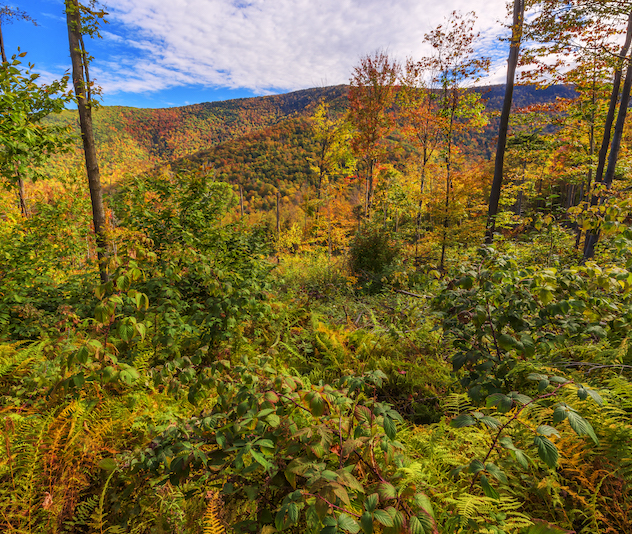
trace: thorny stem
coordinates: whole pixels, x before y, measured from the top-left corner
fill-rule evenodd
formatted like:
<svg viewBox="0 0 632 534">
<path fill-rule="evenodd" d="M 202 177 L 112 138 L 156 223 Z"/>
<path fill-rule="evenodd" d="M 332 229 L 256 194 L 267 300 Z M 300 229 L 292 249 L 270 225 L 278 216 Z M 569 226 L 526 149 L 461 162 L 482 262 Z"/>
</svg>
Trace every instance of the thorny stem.
<svg viewBox="0 0 632 534">
<path fill-rule="evenodd" d="M 486 308 L 488 316 L 489 323 L 494 341 L 494 344 L 499 362 L 502 362 L 502 357 L 498 343 L 495 328 L 494 330 L 493 320 L 492 320 L 490 307 L 488 298 L 486 300 Z"/>
<path fill-rule="evenodd" d="M 379 470 L 375 464 L 372 447 L 371 450 L 371 457 L 373 464 L 368 462 L 355 450 L 350 452 L 357 456 L 359 460 L 373 472 L 382 482 L 387 482 L 382 476 Z M 290 397 L 284 394 L 271 389 L 267 391 L 273 392 L 285 399 L 291 402 L 296 406 L 301 409 L 311 414 L 311 411 L 298 403 Z M 340 439 L 342 439 L 342 434 L 340 434 L 335 430 L 331 431 Z M 374 417 L 374 414 L 371 415 Z"/>
<path fill-rule="evenodd" d="M 344 508 L 336 505 L 332 503 L 328 500 L 319 494 L 314 494 L 306 492 L 301 494 L 306 497 L 314 497 L 320 499 L 331 507 L 353 516 L 359 519 L 362 516 L 358 514 Z"/>
<path fill-rule="evenodd" d="M 500 427 L 482 463 L 484 466 L 492 453 L 496 448 L 496 446 L 504 430 L 519 417 L 522 412 L 530 405 L 536 402 L 556 395 L 561 388 L 571 383 L 571 380 L 558 385 L 552 392 L 541 395 L 524 404 L 509 420 Z M 475 482 L 478 478 L 479 473 L 476 473 L 470 485 L 469 492 L 472 493 Z"/>
</svg>

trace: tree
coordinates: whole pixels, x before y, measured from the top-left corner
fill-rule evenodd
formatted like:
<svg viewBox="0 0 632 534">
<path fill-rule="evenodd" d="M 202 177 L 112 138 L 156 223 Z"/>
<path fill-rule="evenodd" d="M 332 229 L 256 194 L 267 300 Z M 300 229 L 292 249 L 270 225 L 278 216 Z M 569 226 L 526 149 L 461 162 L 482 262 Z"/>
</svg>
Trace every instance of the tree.
<svg viewBox="0 0 632 534">
<path fill-rule="evenodd" d="M 61 125 L 43 124 L 42 119 L 52 113 L 60 113 L 71 98 L 64 92 L 67 85 L 67 78 L 49 85 L 39 86 L 36 82 L 40 75 L 32 73 L 33 65 L 29 65 L 29 70 L 22 72 L 20 68 L 21 62 L 14 55 L 11 62 L 4 62 L 0 71 L 0 175 L 7 179 L 8 184 L 17 184 L 21 210 L 24 216 L 28 217 L 28 209 L 25 196 L 24 176 L 30 173 L 33 179 L 41 177 L 42 173 L 38 168 L 51 154 L 67 148 L 71 140 L 71 134 L 67 127 Z M 19 57 L 24 57 L 25 53 L 20 53 Z"/>
<path fill-rule="evenodd" d="M 504 159 L 513 94 L 515 73 L 518 62 L 520 45 L 521 41 L 525 7 L 525 0 L 514 0 L 514 5 L 512 31 L 508 61 L 507 76 L 503 105 L 500 119 L 493 180 L 490 195 L 486 235 L 486 243 L 491 244 L 493 240 L 503 178 Z"/>
<path fill-rule="evenodd" d="M 475 17 L 474 13 L 463 15 L 455 11 L 447 21 L 445 27 L 442 24 L 425 36 L 425 40 L 432 46 L 435 52 L 434 56 L 426 60 L 425 64 L 435 73 L 434 81 L 439 87 L 440 100 L 439 105 L 440 128 L 443 141 L 443 160 L 445 168 L 445 194 L 442 244 L 440 270 L 444 268 L 449 223 L 450 191 L 452 187 L 453 153 L 455 146 L 455 136 L 483 124 L 485 120 L 482 113 L 484 108 L 477 93 L 465 90 L 465 82 L 476 80 L 489 66 L 489 58 L 475 57 L 473 44 L 478 35 L 473 32 Z"/>
<path fill-rule="evenodd" d="M 526 62 L 536 64 L 538 73 L 554 73 L 556 81 L 565 80 L 562 67 L 580 62 L 587 52 L 589 57 L 600 56 L 612 66 L 613 80 L 609 106 L 604 125 L 601 146 L 599 152 L 594 184 L 603 183 L 608 189 L 614 176 L 632 85 L 632 68 L 628 55 L 632 39 L 632 3 L 628 0 L 527 0 L 526 6 L 537 11 L 527 26 L 527 37 L 541 44 L 525 55 Z M 584 261 L 593 256 L 599 231 L 587 231 L 584 247 Z M 613 45 L 607 42 L 608 38 L 621 32 L 621 27 L 625 20 L 625 38 L 619 52 L 613 50 Z M 568 57 L 567 61 L 560 60 L 547 67 L 541 58 L 555 54 L 559 57 Z M 595 207 L 602 199 L 593 193 L 590 204 Z M 620 87 L 625 65 L 625 83 Z"/>
<path fill-rule="evenodd" d="M 355 163 L 348 149 L 348 144 L 350 137 L 349 124 L 342 118 L 335 118 L 332 114 L 329 104 L 323 102 L 317 108 L 313 118 L 314 140 L 317 148 L 316 157 L 310 160 L 314 170 L 317 174 L 317 197 L 320 202 L 323 189 L 331 178 L 341 174 L 344 169 L 350 169 L 354 167 Z"/>
<path fill-rule="evenodd" d="M 103 283 L 108 282 L 108 276 L 106 260 L 107 256 L 106 219 L 103 203 L 101 183 L 92 122 L 92 83 L 89 76 L 88 59 L 83 38 L 84 33 L 96 34 L 95 22 L 102 20 L 106 13 L 85 7 L 76 0 L 65 0 L 70 53 L 72 64 L 72 79 L 76 97 L 88 179 L 92 207 L 93 221 L 96 238 L 100 278 Z M 87 25 L 82 14 L 86 14 L 92 23 Z"/>
<path fill-rule="evenodd" d="M 6 178 L 9 184 L 16 183 L 21 211 L 26 218 L 29 213 L 26 199 L 24 178 L 30 170 L 34 179 L 41 176 L 37 169 L 51 153 L 61 150 L 68 146 L 70 139 L 69 133 L 66 127 L 42 124 L 42 119 L 52 113 L 60 113 L 70 99 L 65 93 L 68 78 L 64 77 L 61 81 L 41 86 L 36 83 L 39 75 L 32 72 L 34 66 L 29 64 L 27 72 L 22 72 L 20 58 L 26 56 L 25 52 L 20 53 L 8 62 L 2 35 L 2 24 L 15 19 L 27 20 L 35 23 L 25 12 L 2 6 L 0 10 L 0 52 L 3 64 L 0 68 L 0 156 L 0 175 Z"/>
<path fill-rule="evenodd" d="M 430 161 L 439 145 L 441 133 L 437 104 L 438 95 L 427 79 L 427 65 L 409 59 L 406 63 L 401 89 L 398 94 L 398 101 L 404 126 L 402 131 L 404 135 L 415 147 L 419 154 L 420 177 L 419 184 L 419 198 L 416 217 L 415 250 L 415 256 L 418 256 L 418 246 L 420 238 L 423 201 L 423 196 L 426 185 L 427 168 Z M 430 73 L 430 80 L 435 79 L 434 73 Z"/>
<path fill-rule="evenodd" d="M 314 138 L 317 148 L 316 157 L 311 160 L 312 168 L 317 174 L 317 217 L 319 214 L 324 192 L 324 198 L 327 209 L 327 233 L 328 250 L 330 257 L 332 252 L 332 236 L 331 191 L 334 179 L 344 172 L 351 173 L 355 167 L 355 161 L 349 151 L 350 127 L 349 123 L 342 117 L 337 118 L 333 117 L 329 104 L 323 102 L 318 106 L 313 119 Z"/>
<path fill-rule="evenodd" d="M 396 62 L 391 61 L 385 52 L 377 52 L 371 56 L 366 56 L 362 58 L 359 65 L 354 68 L 354 72 L 350 81 L 349 98 L 349 119 L 355 130 L 352 142 L 352 150 L 364 166 L 366 184 L 364 216 L 368 217 L 370 212 L 374 187 L 374 177 L 377 164 L 385 157 L 384 140 L 393 128 L 394 120 L 390 111 L 394 102 L 396 83 L 398 79 L 400 68 Z"/>
</svg>

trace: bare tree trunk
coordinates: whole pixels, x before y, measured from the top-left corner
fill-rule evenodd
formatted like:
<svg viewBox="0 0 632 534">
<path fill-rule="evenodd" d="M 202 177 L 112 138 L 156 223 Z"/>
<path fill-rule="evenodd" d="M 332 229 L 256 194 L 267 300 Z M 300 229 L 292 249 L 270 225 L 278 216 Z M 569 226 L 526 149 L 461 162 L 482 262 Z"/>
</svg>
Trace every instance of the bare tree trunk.
<svg viewBox="0 0 632 534">
<path fill-rule="evenodd" d="M 628 109 L 630 100 L 630 94 L 632 87 L 632 62 L 630 62 L 626 71 L 626 75 L 622 92 L 618 116 L 613 135 L 612 142 L 608 159 L 608 166 L 603 181 L 606 187 L 610 188 L 613 181 L 625 124 Z"/>
<path fill-rule="evenodd" d="M 365 210 L 365 218 L 368 219 L 370 213 L 372 201 L 373 189 L 373 181 L 374 163 L 371 159 L 367 163 L 367 172 L 366 187 Z"/>
<path fill-rule="evenodd" d="M 328 227 L 328 254 L 329 260 L 331 260 L 332 252 L 332 221 L 331 212 L 330 199 L 327 204 Z"/>
<path fill-rule="evenodd" d="M 630 99 L 630 94 L 632 87 L 632 61 L 630 61 L 626 70 L 626 74 L 622 91 L 620 105 L 611 145 L 608 161 L 608 166 L 603 181 L 608 189 L 611 187 L 614 176 L 626 118 Z M 586 232 L 583 260 L 586 261 L 594 256 L 594 247 L 598 241 L 600 232 L 598 228 L 597 230 Z M 599 202 L 603 202 L 603 198 L 599 199 L 594 193 L 591 199 L 591 205 L 595 205 Z"/>
<path fill-rule="evenodd" d="M 280 194 L 277 190 L 276 197 L 276 225 L 277 239 L 281 238 L 280 237 Z"/>
<path fill-rule="evenodd" d="M 514 0 L 514 6 L 511 42 L 508 63 L 506 87 L 500 121 L 493 182 L 491 187 L 485 243 L 489 244 L 493 242 L 503 178 L 504 160 L 509 121 L 513 96 L 515 72 L 518 63 L 524 16 L 525 0 Z"/>
<path fill-rule="evenodd" d="M 280 253 L 279 249 L 280 241 L 280 193 L 277 189 L 276 198 L 276 224 L 277 246 L 277 264 L 280 263 Z"/>
<path fill-rule="evenodd" d="M 0 51 L 3 64 L 7 62 L 7 58 L 6 56 L 4 42 L 3 37 L 1 23 L 1 19 L 0 22 Z"/>
<path fill-rule="evenodd" d="M 608 150 L 610 143 L 610 138 L 614 121 L 617 103 L 619 99 L 619 94 L 624 63 L 632 41 L 632 10 L 628 17 L 626 38 L 619 55 L 619 62 L 615 71 L 611 96 L 609 107 L 604 127 L 604 133 L 598 159 L 598 164 L 595 177 L 595 182 L 598 183 L 602 182 Z"/>
<path fill-rule="evenodd" d="M 244 217 L 244 205 L 243 188 L 241 184 L 239 185 L 240 199 L 240 215 L 243 220 Z"/>
<path fill-rule="evenodd" d="M 451 176 L 450 171 L 450 164 L 449 159 L 446 168 L 446 185 L 445 208 L 443 224 L 443 230 L 442 243 L 441 256 L 439 270 L 441 273 L 444 269 L 445 261 L 445 256 L 447 240 L 447 234 L 449 223 L 449 196 Z M 450 146 L 448 146 L 448 155 L 450 152 Z"/>
<path fill-rule="evenodd" d="M 29 218 L 29 213 L 26 201 L 25 185 L 22 177 L 18 172 L 17 176 L 20 207 L 22 213 L 25 218 Z"/>
<path fill-rule="evenodd" d="M 86 62 L 86 56 L 82 38 L 81 18 L 78 0 L 65 0 L 70 53 L 72 64 L 72 74 L 73 84 L 77 101 L 82 138 L 92 207 L 93 221 L 96 238 L 100 278 L 102 283 L 108 282 L 107 259 L 106 218 L 103 203 L 100 175 L 96 151 L 91 114 L 90 83 Z"/>
<path fill-rule="evenodd" d="M 416 220 L 415 250 L 415 259 L 418 255 L 418 245 L 420 238 L 421 228 L 421 224 L 423 201 L 423 196 L 425 185 L 426 170 L 427 160 L 427 149 L 424 145 L 422 172 L 421 170 L 420 191 L 420 196 L 417 213 Z"/>
</svg>

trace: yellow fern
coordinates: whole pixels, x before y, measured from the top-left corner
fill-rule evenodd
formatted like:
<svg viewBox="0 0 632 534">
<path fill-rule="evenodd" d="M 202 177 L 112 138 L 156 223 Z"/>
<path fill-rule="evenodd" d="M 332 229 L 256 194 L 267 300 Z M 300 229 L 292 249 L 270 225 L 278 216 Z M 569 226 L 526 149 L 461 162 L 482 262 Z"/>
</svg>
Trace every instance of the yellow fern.
<svg viewBox="0 0 632 534">
<path fill-rule="evenodd" d="M 214 492 L 209 491 L 207 497 L 209 500 L 204 517 L 204 521 L 203 534 L 225 534 L 225 529 L 219 517 L 219 510 L 222 502 L 218 492 L 212 491 Z"/>
</svg>

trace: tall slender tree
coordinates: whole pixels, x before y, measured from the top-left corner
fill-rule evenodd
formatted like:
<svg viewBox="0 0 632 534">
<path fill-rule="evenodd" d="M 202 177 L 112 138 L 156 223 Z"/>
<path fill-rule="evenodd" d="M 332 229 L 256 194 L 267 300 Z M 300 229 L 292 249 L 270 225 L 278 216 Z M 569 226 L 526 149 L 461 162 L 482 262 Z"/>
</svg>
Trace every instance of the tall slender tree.
<svg viewBox="0 0 632 534">
<path fill-rule="evenodd" d="M 84 43 L 83 37 L 86 32 L 84 25 L 84 14 L 92 21 L 103 19 L 105 12 L 87 8 L 76 0 L 65 0 L 66 13 L 70 54 L 72 65 L 72 77 L 77 103 L 89 187 L 91 199 L 94 228 L 96 239 L 100 278 L 103 283 L 108 282 L 107 257 L 106 219 L 104 210 L 99 168 L 93 131 L 92 112 L 93 105 L 92 92 L 92 84 L 89 73 L 88 57 Z"/>
<path fill-rule="evenodd" d="M 440 270 L 444 269 L 448 234 L 450 223 L 450 205 L 454 158 L 456 136 L 485 122 L 483 115 L 484 108 L 477 93 L 466 90 L 466 84 L 475 82 L 483 72 L 488 70 L 490 61 L 487 57 L 476 57 L 473 44 L 478 36 L 474 31 L 475 16 L 473 12 L 464 14 L 454 11 L 447 20 L 445 25 L 441 25 L 426 35 L 425 40 L 434 48 L 434 55 L 426 61 L 430 70 L 435 73 L 434 81 L 439 88 L 439 96 L 438 112 L 442 142 L 442 155 L 445 171 L 445 195 L 443 219 L 443 230 L 440 265 Z"/>
<path fill-rule="evenodd" d="M 384 140 L 391 131 L 394 125 L 392 110 L 400 67 L 383 52 L 376 52 L 375 54 L 363 57 L 359 65 L 355 67 L 350 83 L 349 96 L 349 119 L 355 131 L 352 141 L 352 149 L 357 158 L 363 163 L 366 181 L 364 214 L 367 218 L 370 213 L 374 188 L 374 178 L 377 164 L 383 160 L 385 154 L 384 145 Z"/>
<path fill-rule="evenodd" d="M 490 193 L 487 224 L 485 241 L 489 244 L 493 242 L 503 179 L 505 153 L 510 115 L 513 97 L 515 74 L 518 63 L 520 46 L 522 38 L 525 7 L 525 0 L 514 0 L 512 31 L 508 61 L 507 75 L 503 105 L 500 118 L 494 172 L 494 176 Z"/>
<path fill-rule="evenodd" d="M 632 41 L 632 0 L 526 0 L 527 9 L 533 9 L 534 15 L 530 19 L 525 32 L 529 39 L 540 44 L 531 48 L 525 56 L 526 63 L 536 64 L 536 73 L 553 75 L 553 81 L 565 82 L 565 67 L 587 60 L 594 61 L 595 55 L 601 55 L 604 61 L 609 62 L 613 71 L 612 86 L 608 111 L 603 127 L 603 134 L 595 172 L 594 184 L 611 185 L 619 154 L 619 149 L 627 112 L 632 84 L 632 70 L 629 66 L 629 52 Z M 584 261 L 592 257 L 599 234 L 598 230 L 588 230 L 584 245 Z M 619 51 L 614 50 L 612 44 L 607 44 L 607 38 L 622 33 L 626 34 Z M 537 57 L 550 57 L 551 53 L 566 58 L 546 67 L 542 58 L 538 61 Z M 593 193 L 590 204 L 594 206 L 603 199 Z M 624 71 L 626 80 L 621 84 Z M 598 49 L 594 43 L 599 43 Z"/>
<path fill-rule="evenodd" d="M 0 53 L 3 64 L 3 69 L 9 69 L 8 60 L 6 55 L 4 39 L 2 31 L 2 25 L 10 22 L 15 19 L 29 21 L 36 25 L 37 25 L 36 21 L 30 17 L 27 13 L 19 9 L 14 9 L 4 4 L 0 4 Z M 24 180 L 19 168 L 15 173 L 18 186 L 18 193 L 21 211 L 26 218 L 28 215 L 28 208 L 26 202 L 26 196 Z"/>
<path fill-rule="evenodd" d="M 66 93 L 68 78 L 65 77 L 48 85 L 39 84 L 39 75 L 33 72 L 33 64 L 24 69 L 20 60 L 27 54 L 22 52 L 7 59 L 4 42 L 1 31 L 2 25 L 15 19 L 28 21 L 35 23 L 25 12 L 0 5 L 0 51 L 2 58 L 0 69 L 0 148 L 0 176 L 5 177 L 10 185 L 16 184 L 21 212 L 25 218 L 29 216 L 24 178 L 28 174 L 33 179 L 41 177 L 40 167 L 50 154 L 66 149 L 70 142 L 70 134 L 65 126 L 42 123 L 42 119 L 51 114 L 61 112 L 70 99 Z"/>
<path fill-rule="evenodd" d="M 432 82 L 436 80 L 435 73 L 429 71 L 429 65 L 424 61 L 417 62 L 410 59 L 406 62 L 400 90 L 397 96 L 400 114 L 404 125 L 402 131 L 405 137 L 411 142 L 418 152 L 419 181 L 415 237 L 415 258 L 418 254 L 418 247 L 421 235 L 423 196 L 426 184 L 428 165 L 440 144 L 441 132 L 441 124 L 438 111 L 438 95 L 435 87 Z"/>
</svg>

